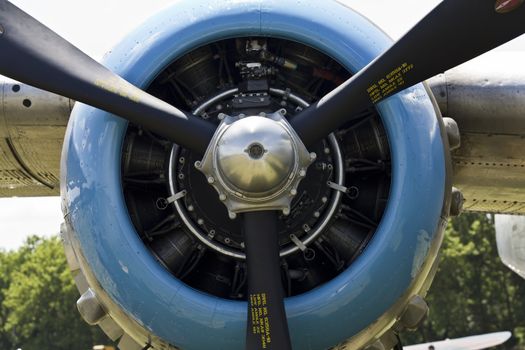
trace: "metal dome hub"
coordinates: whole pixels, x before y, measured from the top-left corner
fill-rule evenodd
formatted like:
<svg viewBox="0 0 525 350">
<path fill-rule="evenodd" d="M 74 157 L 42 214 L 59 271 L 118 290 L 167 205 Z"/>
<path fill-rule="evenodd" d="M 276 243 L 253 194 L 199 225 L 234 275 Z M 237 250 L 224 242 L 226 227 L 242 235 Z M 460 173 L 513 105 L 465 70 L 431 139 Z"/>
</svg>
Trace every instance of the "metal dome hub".
<svg viewBox="0 0 525 350">
<path fill-rule="evenodd" d="M 310 154 L 299 138 L 284 117 L 285 109 L 271 114 L 255 116 L 230 116 L 222 115 L 222 120 L 204 156 L 203 160 L 195 164 L 196 168 L 205 174 L 210 184 L 218 191 L 220 200 L 226 205 L 233 218 L 235 213 L 258 210 L 282 210 L 284 214 L 289 214 L 291 201 L 297 192 L 297 187 L 302 178 L 306 175 L 306 170 L 315 158 L 315 153 Z"/>
</svg>

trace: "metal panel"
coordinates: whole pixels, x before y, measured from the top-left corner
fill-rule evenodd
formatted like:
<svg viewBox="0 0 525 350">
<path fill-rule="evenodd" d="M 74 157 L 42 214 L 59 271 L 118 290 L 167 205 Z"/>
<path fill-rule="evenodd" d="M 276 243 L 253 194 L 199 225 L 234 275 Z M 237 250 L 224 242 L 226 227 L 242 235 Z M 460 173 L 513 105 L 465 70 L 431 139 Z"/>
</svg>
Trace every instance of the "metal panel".
<svg viewBox="0 0 525 350">
<path fill-rule="evenodd" d="M 23 196 L 40 196 L 59 195 L 59 180 L 60 156 L 65 131 L 72 105 L 72 100 L 34 88 L 28 85 L 19 83 L 0 76 L 0 197 Z"/>
<path fill-rule="evenodd" d="M 464 206 L 465 210 L 504 213 L 525 214 L 525 128 L 525 52 L 505 52 L 488 54 L 431 79 L 429 82 L 443 114 L 457 120 L 461 135 L 461 147 L 453 152 L 454 172 L 454 185 L 462 191 L 466 200 Z"/>
</svg>

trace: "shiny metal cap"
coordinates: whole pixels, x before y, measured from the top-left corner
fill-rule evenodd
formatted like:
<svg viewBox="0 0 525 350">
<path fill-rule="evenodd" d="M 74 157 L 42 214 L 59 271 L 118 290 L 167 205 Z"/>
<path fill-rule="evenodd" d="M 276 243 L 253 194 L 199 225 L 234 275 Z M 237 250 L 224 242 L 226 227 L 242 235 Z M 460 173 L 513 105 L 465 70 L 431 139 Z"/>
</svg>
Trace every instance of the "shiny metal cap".
<svg viewBox="0 0 525 350">
<path fill-rule="evenodd" d="M 220 115 L 222 121 L 215 133 L 202 160 L 195 162 L 195 167 L 205 175 L 209 184 L 217 190 L 220 199 L 228 209 L 231 218 L 235 217 L 237 213 L 261 210 L 282 210 L 283 214 L 289 215 L 292 198 L 297 194 L 297 188 L 300 182 L 306 175 L 306 171 L 315 159 L 316 155 L 308 151 L 293 129 L 284 117 L 286 111 L 282 109 L 276 112 L 259 116 L 234 116 Z"/>
<path fill-rule="evenodd" d="M 251 116 L 239 120 L 223 133 L 216 152 L 216 164 L 227 186 L 250 197 L 265 197 L 281 189 L 288 179 L 294 168 L 295 160 L 295 154 L 291 135 L 278 123 L 270 119 L 259 116 Z"/>
</svg>

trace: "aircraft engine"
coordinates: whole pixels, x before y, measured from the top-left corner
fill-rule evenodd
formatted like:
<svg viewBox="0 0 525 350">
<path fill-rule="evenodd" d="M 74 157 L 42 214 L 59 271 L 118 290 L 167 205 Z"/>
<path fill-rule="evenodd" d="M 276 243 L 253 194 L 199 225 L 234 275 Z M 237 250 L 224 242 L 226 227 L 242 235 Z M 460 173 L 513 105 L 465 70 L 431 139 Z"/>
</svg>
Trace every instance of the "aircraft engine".
<svg viewBox="0 0 525 350">
<path fill-rule="evenodd" d="M 61 192 L 66 222 L 62 229 L 67 256 L 80 292 L 79 311 L 88 323 L 99 326 L 124 349 L 243 349 L 246 330 L 247 277 L 243 237 L 238 217 L 224 206 L 225 196 L 219 196 L 212 182 L 195 167 L 203 156 L 110 114 L 77 102 L 70 119 L 64 143 L 61 167 Z M 317 156 L 297 188 L 289 212 L 279 215 L 281 275 L 286 297 L 285 305 L 294 349 L 357 349 L 367 347 L 390 349 L 396 343 L 395 332 L 416 327 L 428 311 L 423 298 L 435 271 L 436 260 L 450 206 L 451 182 L 447 134 L 435 103 L 425 84 L 418 84 L 367 110 L 307 150 Z M 337 2 L 240 0 L 235 2 L 183 1 L 152 17 L 105 56 L 104 65 L 132 83 L 175 106 L 218 125 L 226 116 L 251 116 L 278 113 L 288 119 L 308 107 L 365 66 L 392 43 L 383 32 L 359 14 Z M 232 170 L 241 180 L 245 169 L 232 166 Z"/>
</svg>

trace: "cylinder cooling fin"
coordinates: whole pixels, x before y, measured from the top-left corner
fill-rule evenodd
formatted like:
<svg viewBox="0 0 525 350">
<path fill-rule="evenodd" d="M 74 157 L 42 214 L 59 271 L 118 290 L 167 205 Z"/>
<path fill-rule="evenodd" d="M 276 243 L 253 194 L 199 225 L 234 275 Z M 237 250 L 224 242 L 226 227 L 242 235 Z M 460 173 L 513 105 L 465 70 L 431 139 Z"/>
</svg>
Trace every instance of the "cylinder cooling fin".
<svg viewBox="0 0 525 350">
<path fill-rule="evenodd" d="M 203 157 L 154 134 L 97 109 L 78 104 L 73 112 L 64 143 L 61 190 L 71 246 L 92 292 L 112 319 L 135 344 L 162 349 L 243 349 L 246 320 L 246 269 L 243 238 L 238 218 L 229 213 L 207 178 L 194 165 Z M 422 291 L 436 256 L 444 221 L 442 209 L 447 197 L 445 153 L 438 118 L 424 87 L 420 85 L 399 94 L 360 114 L 359 118 L 337 130 L 307 151 L 318 155 L 298 187 L 289 213 L 279 215 L 281 276 L 287 298 L 285 302 L 294 349 L 326 349 L 341 343 L 360 349 L 389 328 L 414 295 Z M 288 119 L 317 101 L 377 56 L 390 43 L 387 37 L 359 14 L 335 2 L 297 6 L 292 2 L 242 1 L 231 7 L 221 3 L 210 9 L 204 2 L 182 1 L 142 25 L 105 58 L 108 67 L 130 81 L 171 104 L 218 125 L 224 115 L 264 115 L 280 111 Z"/>
</svg>

